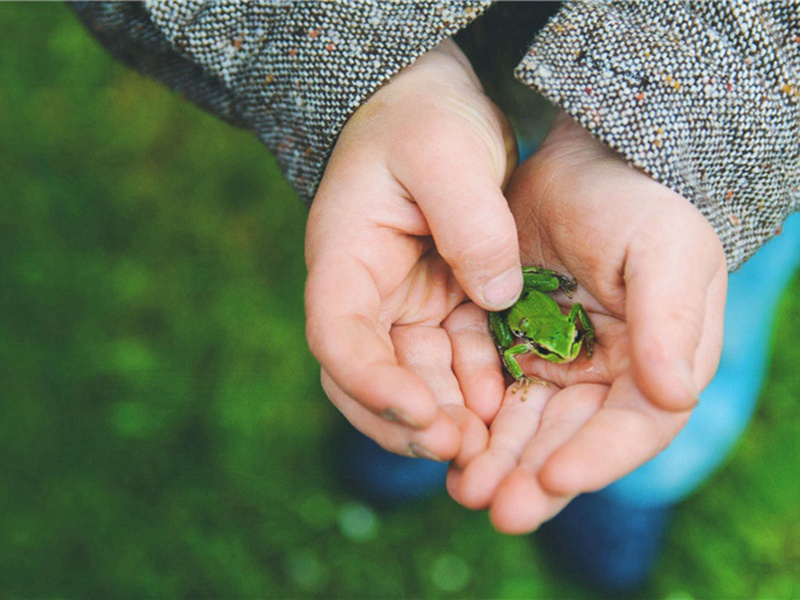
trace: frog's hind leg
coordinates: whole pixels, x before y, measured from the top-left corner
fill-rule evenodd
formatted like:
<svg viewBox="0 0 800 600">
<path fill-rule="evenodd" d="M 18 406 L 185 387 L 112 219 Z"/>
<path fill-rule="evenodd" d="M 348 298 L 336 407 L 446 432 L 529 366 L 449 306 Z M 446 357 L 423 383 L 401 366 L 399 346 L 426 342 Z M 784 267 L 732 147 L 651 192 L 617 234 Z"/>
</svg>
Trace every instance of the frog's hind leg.
<svg viewBox="0 0 800 600">
<path fill-rule="evenodd" d="M 535 290 L 543 292 L 551 292 L 560 291 L 570 298 L 577 287 L 577 282 L 556 271 L 533 266 L 523 268 L 522 272 L 523 276 L 523 285 L 525 290 Z"/>
<path fill-rule="evenodd" d="M 516 380 L 515 384 L 512 386 L 511 390 L 512 394 L 516 394 L 521 388 L 522 392 L 522 396 L 520 400 L 524 402 L 527 397 L 528 390 L 532 384 L 547 386 L 549 385 L 547 381 L 534 376 L 523 375 L 523 376 Z"/>
<path fill-rule="evenodd" d="M 514 336 L 506 319 L 507 310 L 500 312 L 489 312 L 489 326 L 490 332 L 497 347 L 502 353 L 514 344 Z"/>
<path fill-rule="evenodd" d="M 502 354 L 503 361 L 510 375 L 517 381 L 525 377 L 522 369 L 516 359 L 516 355 L 525 354 L 531 352 L 531 348 L 529 344 L 524 343 L 520 343 L 504 350 Z"/>
<path fill-rule="evenodd" d="M 592 357 L 596 340 L 595 330 L 587 312 L 580 303 L 575 303 L 571 308 L 569 314 L 569 319 L 576 324 L 580 321 L 583 331 L 583 344 L 586 349 L 588 357 Z"/>
</svg>

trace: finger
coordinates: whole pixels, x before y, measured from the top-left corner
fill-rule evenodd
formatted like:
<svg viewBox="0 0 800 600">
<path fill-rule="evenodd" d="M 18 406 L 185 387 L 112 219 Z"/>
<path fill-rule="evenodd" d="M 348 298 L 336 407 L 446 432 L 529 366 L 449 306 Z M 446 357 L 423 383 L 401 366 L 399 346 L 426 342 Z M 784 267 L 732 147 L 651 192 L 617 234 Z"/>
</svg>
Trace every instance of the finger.
<svg viewBox="0 0 800 600">
<path fill-rule="evenodd" d="M 466 407 L 459 383 L 452 369 L 452 348 L 450 339 L 446 331 L 440 326 L 416 324 L 392 327 L 391 336 L 400 364 L 419 377 L 431 391 L 437 402 L 453 420 L 461 432 L 462 446 L 454 461 L 460 465 L 465 465 L 486 448 L 488 433 L 486 426 L 479 417 Z"/>
<path fill-rule="evenodd" d="M 533 532 L 543 523 L 551 518 L 566 506 L 573 496 L 554 496 L 543 489 L 537 480 L 524 471 L 516 470 L 507 477 L 499 487 L 496 500 L 492 505 L 489 513 L 492 524 L 499 532 L 511 535 L 519 535 Z"/>
<path fill-rule="evenodd" d="M 356 261 L 330 261 L 310 270 L 306 288 L 307 338 L 312 353 L 343 393 L 357 401 L 374 413 L 390 421 L 398 421 L 413 427 L 424 428 L 430 426 L 437 414 L 437 405 L 429 389 L 421 379 L 399 364 L 386 327 L 379 322 L 380 299 L 374 282 L 367 268 Z"/>
<path fill-rule="evenodd" d="M 470 509 L 470 506 L 461 501 L 461 485 L 464 471 L 488 448 L 489 434 L 486 425 L 473 413 L 467 409 L 460 409 L 469 417 L 465 417 L 445 408 L 458 424 L 462 434 L 462 446 L 458 456 L 453 459 L 447 472 L 446 489 L 453 500 Z"/>
<path fill-rule="evenodd" d="M 452 460 L 458 469 L 463 469 L 468 465 L 479 455 L 487 449 L 489 437 L 488 428 L 477 415 L 465 407 L 452 405 L 442 407 L 443 411 L 454 421 L 461 433 L 461 446 L 459 452 Z"/>
<path fill-rule="evenodd" d="M 540 471 L 552 454 L 571 439 L 590 418 L 599 410 L 608 391 L 608 385 L 574 385 L 560 391 L 548 403 L 542 416 L 541 424 L 536 436 L 526 448 L 517 467 L 500 485 L 491 504 L 490 517 L 495 528 L 504 533 L 519 534 L 531 532 L 558 513 L 573 498 L 572 494 L 559 494 L 543 488 L 539 480 Z"/>
<path fill-rule="evenodd" d="M 463 474 L 463 467 L 451 462 L 446 478 L 446 489 L 451 498 L 457 503 L 461 504 L 460 497 L 460 491 L 461 481 Z"/>
<path fill-rule="evenodd" d="M 630 248 L 625 268 L 627 291 L 626 313 L 631 332 L 632 354 L 632 367 L 643 392 L 662 408 L 675 411 L 686 411 L 697 403 L 700 390 L 707 383 L 696 371 L 695 360 L 705 329 L 712 326 L 721 334 L 724 305 L 725 268 L 724 257 L 712 244 L 697 244 L 708 226 L 694 227 L 684 219 L 679 223 L 667 224 L 665 229 L 670 235 L 640 235 Z M 676 239 L 676 233 L 691 236 L 686 239 Z M 714 296 L 709 303 L 709 293 Z"/>
<path fill-rule="evenodd" d="M 545 489 L 555 494 L 566 495 L 599 490 L 631 472 L 652 458 L 667 446 L 685 424 L 691 414 L 690 410 L 680 412 L 663 410 L 653 405 L 636 386 L 631 374 L 624 374 L 612 385 L 603 407 L 582 426 L 569 441 L 553 453 L 541 470 L 540 480 Z"/>
<path fill-rule="evenodd" d="M 499 355 L 488 329 L 486 312 L 473 303 L 465 303 L 458 307 L 444 322 L 443 326 L 451 341 L 453 354 L 452 368 L 459 382 L 466 406 L 488 423 L 494 418 L 502 402 L 506 387 Z"/>
<path fill-rule="evenodd" d="M 419 205 L 429 224 L 438 250 L 452 268 L 457 279 L 471 299 L 487 310 L 498 310 L 509 307 L 518 297 L 522 288 L 521 267 L 516 226 L 501 188 L 501 181 L 480 141 L 470 136 L 456 137 L 447 148 L 419 153 L 419 158 L 407 166 L 418 170 L 407 173 L 398 173 L 398 178 L 404 182 L 411 196 Z M 448 177 L 434 176 L 431 171 L 447 173 Z M 437 158 L 435 164 L 430 164 L 430 156 Z M 453 148 L 464 150 L 453 153 Z"/>
<path fill-rule="evenodd" d="M 457 456 L 461 448 L 461 433 L 458 425 L 445 411 L 439 410 L 431 421 L 428 427 L 423 430 L 411 428 L 401 423 L 395 423 L 376 415 L 343 391 L 323 369 L 321 380 L 326 394 L 348 421 L 357 429 L 388 451 L 398 454 L 440 461 L 451 460 Z"/>
<path fill-rule="evenodd" d="M 723 342 L 724 318 L 728 279 L 726 271 L 721 271 L 710 285 L 707 294 L 706 306 L 707 322 L 695 356 L 695 366 L 696 382 L 702 391 L 711 381 L 716 373 L 721 357 Z"/>
<path fill-rule="evenodd" d="M 513 392 L 513 386 L 508 389 L 502 405 L 491 426 L 488 449 L 472 461 L 464 470 L 459 480 L 459 487 L 454 496 L 459 503 L 471 509 L 484 509 L 489 506 L 501 481 L 516 468 L 526 447 L 536 435 L 542 413 L 547 402 L 558 389 L 553 385 L 543 386 L 536 385 L 530 387 L 524 396 L 522 391 Z"/>
<path fill-rule="evenodd" d="M 390 335 L 396 356 L 400 365 L 423 381 L 439 405 L 465 405 L 458 381 L 452 369 L 452 347 L 447 333 L 441 326 L 432 324 L 410 324 L 391 327 Z"/>
</svg>

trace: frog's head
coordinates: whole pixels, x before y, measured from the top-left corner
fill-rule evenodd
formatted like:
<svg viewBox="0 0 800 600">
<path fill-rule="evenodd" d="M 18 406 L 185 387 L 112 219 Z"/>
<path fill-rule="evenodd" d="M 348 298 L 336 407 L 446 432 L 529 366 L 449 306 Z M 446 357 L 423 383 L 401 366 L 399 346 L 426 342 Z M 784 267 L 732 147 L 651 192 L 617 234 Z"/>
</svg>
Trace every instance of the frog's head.
<svg viewBox="0 0 800 600">
<path fill-rule="evenodd" d="M 546 323 L 541 326 L 534 339 L 527 339 L 534 353 L 544 359 L 556 363 L 567 363 L 575 360 L 581 349 L 583 338 L 583 334 L 573 323 L 562 321 L 551 325 Z"/>
</svg>

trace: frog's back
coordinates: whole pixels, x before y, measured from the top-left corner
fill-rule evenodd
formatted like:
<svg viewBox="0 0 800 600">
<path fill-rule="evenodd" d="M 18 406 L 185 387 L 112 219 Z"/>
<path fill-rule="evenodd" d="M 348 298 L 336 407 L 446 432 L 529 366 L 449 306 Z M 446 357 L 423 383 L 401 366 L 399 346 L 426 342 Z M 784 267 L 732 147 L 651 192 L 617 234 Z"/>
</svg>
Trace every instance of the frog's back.
<svg viewBox="0 0 800 600">
<path fill-rule="evenodd" d="M 559 305 L 549 296 L 541 292 L 535 291 L 529 291 L 522 296 L 509 310 L 508 315 L 508 322 L 512 329 L 528 330 L 538 327 L 536 323 L 554 316 L 563 316 Z"/>
<path fill-rule="evenodd" d="M 532 290 L 523 294 L 519 301 L 512 307 L 512 313 L 516 309 L 524 316 L 531 316 L 536 315 L 547 316 L 551 316 L 557 313 L 563 314 L 557 302 L 551 297 L 545 293 L 536 290 Z"/>
</svg>

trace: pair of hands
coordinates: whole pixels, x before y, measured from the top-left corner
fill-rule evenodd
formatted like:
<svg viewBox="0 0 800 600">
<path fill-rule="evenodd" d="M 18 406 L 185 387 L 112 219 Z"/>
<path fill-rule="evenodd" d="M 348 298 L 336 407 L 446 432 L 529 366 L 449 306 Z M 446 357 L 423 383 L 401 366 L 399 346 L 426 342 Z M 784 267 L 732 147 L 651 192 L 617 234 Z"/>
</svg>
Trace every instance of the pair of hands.
<svg viewBox="0 0 800 600">
<path fill-rule="evenodd" d="M 489 510 L 495 528 L 508 533 L 529 532 L 554 515 L 578 493 L 600 489 L 652 458 L 672 440 L 688 419 L 700 392 L 713 376 L 720 354 L 727 273 L 724 254 L 715 231 L 688 201 L 628 165 L 567 117 L 560 117 L 536 154 L 517 168 L 514 134 L 504 116 L 485 94 L 466 57 L 448 40 L 385 85 L 350 118 L 338 139 L 309 216 L 306 244 L 308 275 L 306 295 L 307 332 L 310 348 L 321 364 L 323 387 L 332 401 L 354 426 L 392 452 L 452 461 L 447 482 L 451 496 L 466 507 Z M 521 264 L 543 266 L 573 275 L 580 285 L 574 300 L 584 304 L 597 330 L 595 356 L 560 366 L 535 358 L 520 361 L 527 372 L 552 383 L 529 388 L 526 398 L 507 387 L 500 359 L 488 330 L 486 312 L 512 305 L 521 290 Z"/>
</svg>

